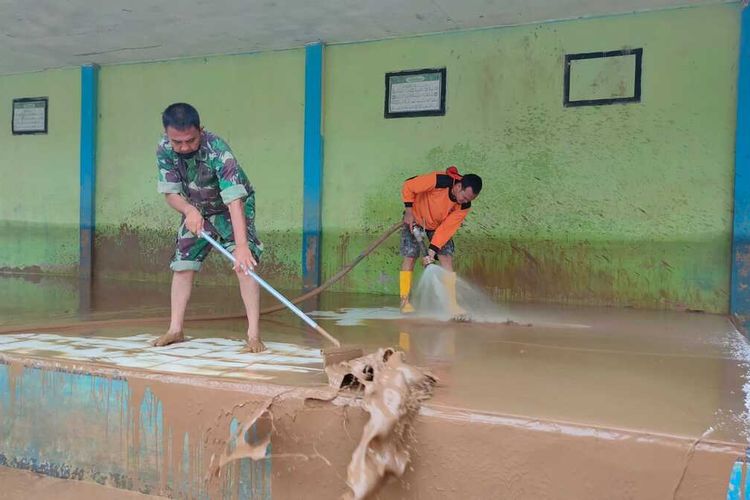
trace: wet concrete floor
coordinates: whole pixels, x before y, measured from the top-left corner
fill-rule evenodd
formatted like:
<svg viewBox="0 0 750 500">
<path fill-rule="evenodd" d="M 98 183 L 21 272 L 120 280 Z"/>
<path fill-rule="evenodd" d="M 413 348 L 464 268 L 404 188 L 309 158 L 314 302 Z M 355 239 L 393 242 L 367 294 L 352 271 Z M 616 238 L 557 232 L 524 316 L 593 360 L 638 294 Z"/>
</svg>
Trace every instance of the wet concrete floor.
<svg viewBox="0 0 750 500">
<path fill-rule="evenodd" d="M 412 362 L 430 368 L 441 380 L 429 407 L 446 407 L 483 415 L 513 416 L 697 438 L 709 431 L 710 440 L 746 442 L 750 383 L 750 346 L 725 317 L 707 314 L 501 303 L 496 323 L 454 323 L 404 317 L 397 312 L 397 297 L 328 293 L 302 306 L 307 311 L 317 311 L 316 320 L 345 344 L 362 346 L 367 352 L 383 346 L 402 347 Z M 119 337 L 161 333 L 166 328 L 169 309 L 169 284 L 118 282 L 95 283 L 89 303 L 82 309 L 76 281 L 64 278 L 0 275 L 0 329 L 34 332 L 25 326 L 120 318 L 164 317 L 163 321 L 145 325 L 129 324 L 60 331 L 65 335 Z M 291 313 L 284 311 L 262 317 L 261 330 L 264 340 L 318 347 L 326 345 Z M 239 292 L 232 287 L 197 286 L 189 307 L 189 316 L 242 314 Z M 189 322 L 185 333 L 191 337 L 242 339 L 246 327 L 242 319 Z M 325 384 L 323 373 L 291 373 L 277 382 L 287 384 Z M 263 306 L 272 305 L 274 299 L 264 294 Z"/>
</svg>

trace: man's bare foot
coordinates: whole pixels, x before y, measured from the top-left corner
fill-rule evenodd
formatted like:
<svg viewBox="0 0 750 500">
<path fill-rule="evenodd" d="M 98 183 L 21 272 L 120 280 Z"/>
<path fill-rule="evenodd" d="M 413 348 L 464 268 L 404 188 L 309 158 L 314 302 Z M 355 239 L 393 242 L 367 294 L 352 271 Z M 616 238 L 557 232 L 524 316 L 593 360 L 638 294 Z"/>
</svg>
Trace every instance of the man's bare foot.
<svg viewBox="0 0 750 500">
<path fill-rule="evenodd" d="M 152 342 L 152 345 L 156 347 L 165 346 L 175 343 L 183 342 L 185 340 L 184 335 L 182 331 L 176 332 L 168 332 Z"/>
<path fill-rule="evenodd" d="M 456 322 L 472 322 L 472 318 L 469 314 L 464 312 L 465 313 L 458 313 L 454 314 L 451 318 L 451 321 Z"/>
<path fill-rule="evenodd" d="M 241 352 L 246 353 L 259 353 L 264 351 L 267 349 L 263 342 L 258 338 L 251 338 L 246 341 L 246 345 L 242 348 Z"/>
<path fill-rule="evenodd" d="M 452 301 L 452 304 L 449 305 L 449 309 L 451 314 L 451 321 L 458 322 L 471 322 L 471 317 L 469 313 L 462 307 L 458 305 L 455 301 Z"/>
</svg>

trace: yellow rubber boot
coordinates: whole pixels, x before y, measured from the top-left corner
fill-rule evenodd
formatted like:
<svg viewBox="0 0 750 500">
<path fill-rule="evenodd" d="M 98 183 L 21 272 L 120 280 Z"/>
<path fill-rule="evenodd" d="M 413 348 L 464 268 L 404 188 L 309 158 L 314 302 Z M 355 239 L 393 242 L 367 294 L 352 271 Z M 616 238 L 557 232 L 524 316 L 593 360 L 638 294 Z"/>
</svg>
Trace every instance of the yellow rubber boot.
<svg viewBox="0 0 750 500">
<path fill-rule="evenodd" d="M 407 332 L 400 332 L 399 339 L 399 347 L 405 352 L 409 352 L 410 348 L 410 334 Z"/>
<path fill-rule="evenodd" d="M 453 321 L 469 321 L 468 313 L 460 306 L 457 301 L 456 285 L 457 281 L 457 276 L 455 272 L 446 272 L 444 274 L 443 282 L 446 288 L 449 303 L 448 305 Z"/>
<path fill-rule="evenodd" d="M 400 299 L 401 297 L 400 309 L 401 313 L 407 314 L 412 313 L 415 311 L 413 306 L 409 303 L 409 296 L 411 287 L 413 271 L 401 271 L 400 273 Z"/>
</svg>

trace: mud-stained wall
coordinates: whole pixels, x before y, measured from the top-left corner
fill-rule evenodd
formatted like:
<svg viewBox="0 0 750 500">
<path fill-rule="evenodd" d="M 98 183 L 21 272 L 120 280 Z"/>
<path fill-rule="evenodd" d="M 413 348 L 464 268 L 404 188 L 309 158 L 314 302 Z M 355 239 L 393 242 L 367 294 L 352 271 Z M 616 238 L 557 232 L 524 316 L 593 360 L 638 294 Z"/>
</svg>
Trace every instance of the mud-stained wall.
<svg viewBox="0 0 750 500">
<path fill-rule="evenodd" d="M 236 494 L 233 498 L 271 498 L 271 459 L 255 461 L 243 460 L 228 468 L 223 476 L 206 484 L 212 454 L 222 450 L 222 439 L 228 439 L 231 432 L 257 401 L 240 392 L 229 392 L 178 383 L 172 387 L 156 381 L 144 382 L 113 376 L 99 376 L 95 374 L 48 370 L 0 363 L 0 465 L 30 470 L 60 478 L 92 481 L 120 488 L 183 498 L 217 498 L 216 494 L 206 495 L 207 487 Z M 210 413 L 211 417 L 195 420 L 196 414 Z M 177 401 L 172 401 L 171 394 L 176 390 L 181 393 Z M 199 405 L 190 392 L 201 395 Z"/>
<path fill-rule="evenodd" d="M 464 276 L 490 289 L 499 299 L 723 311 L 727 310 L 739 5 L 727 4 L 539 25 L 492 29 L 326 47 L 324 100 L 323 277 L 331 276 L 401 215 L 398 187 L 405 177 L 452 164 L 483 175 L 487 186 L 457 239 L 457 267 Z M 95 274 L 102 278 L 169 280 L 168 264 L 179 218 L 156 192 L 154 149 L 160 133 L 159 112 L 170 103 L 181 99 L 196 104 L 207 127 L 228 140 L 257 190 L 258 229 L 267 247 L 261 270 L 276 287 L 295 288 L 301 285 L 302 161 L 304 93 L 304 50 L 103 67 L 100 72 L 97 158 Z M 0 270 L 74 272 L 78 253 L 79 69 L 0 77 L 1 110 L 9 116 L 12 97 L 50 96 L 50 134 L 13 138 L 7 125 L 0 134 L 0 146 L 4 152 L 0 186 Z M 564 54 L 643 47 L 642 103 L 575 108 L 562 107 Z M 383 118 L 385 72 L 444 65 L 447 69 L 447 114 L 443 117 L 392 119 Z M 399 260 L 396 236 L 337 284 L 337 290 L 396 294 Z M 201 281 L 230 282 L 235 278 L 215 255 Z"/>
<path fill-rule="evenodd" d="M 409 176 L 454 164 L 483 176 L 486 187 L 457 238 L 459 272 L 492 289 L 501 299 L 625 305 L 726 311 L 728 303 L 729 257 L 739 7 L 735 4 L 330 47 L 326 53 L 324 248 L 324 272 L 330 275 L 401 215 L 399 184 Z M 642 103 L 574 108 L 563 108 L 564 54 L 643 47 Z M 444 117 L 383 119 L 384 73 L 426 67 L 447 67 L 447 111 Z M 396 238 L 348 276 L 337 289 L 397 293 L 399 260 Z"/>
<path fill-rule="evenodd" d="M 3 275 L 0 280 L 0 326 L 4 326 L 45 319 L 45 317 L 56 317 L 73 315 L 78 311 L 79 303 L 78 283 L 75 278 L 63 277 L 34 273 L 13 275 Z"/>
<path fill-rule="evenodd" d="M 0 77 L 0 150 L 2 154 L 0 165 L 0 270 L 21 270 L 39 272 L 71 273 L 77 265 L 78 255 L 80 96 L 80 69 L 69 69 Z M 11 123 L 13 99 L 26 97 L 49 97 L 48 133 L 40 135 L 12 135 Z"/>
<path fill-rule="evenodd" d="M 304 50 L 292 50 L 260 54 L 193 59 L 178 61 L 103 67 L 100 72 L 97 195 L 96 215 L 97 221 L 95 271 L 99 276 L 114 276 L 135 279 L 170 279 L 169 263 L 180 216 L 167 206 L 163 196 L 156 192 L 157 172 L 154 152 L 162 131 L 160 112 L 172 102 L 185 101 L 197 106 L 204 126 L 227 140 L 256 190 L 257 225 L 267 250 L 263 257 L 263 272 L 277 285 L 296 285 L 300 274 L 300 257 L 302 206 L 302 158 L 304 87 Z M 202 281 L 223 281 L 234 279 L 217 256 L 210 258 L 218 272 L 203 273 Z"/>
<path fill-rule="evenodd" d="M 54 476 L 87 481 L 176 498 L 339 498 L 347 489 L 345 472 L 367 417 L 361 409 L 315 398 L 316 388 L 303 388 L 293 395 L 291 387 L 224 383 L 215 380 L 130 373 L 83 365 L 54 368 L 39 362 L 3 359 L 0 368 L 0 464 Z M 468 408 L 427 407 L 416 420 L 411 464 L 402 478 L 390 481 L 380 493 L 382 498 L 471 498 L 650 499 L 677 498 L 690 500 L 725 497 L 733 464 L 744 460 L 744 446 L 738 444 L 621 430 L 475 412 Z M 258 419 L 244 439 L 255 445 L 270 431 L 271 445 L 264 458 L 253 462 L 246 458 L 229 464 L 217 476 L 215 465 L 231 437 L 263 407 L 271 410 L 265 419 Z"/>
</svg>

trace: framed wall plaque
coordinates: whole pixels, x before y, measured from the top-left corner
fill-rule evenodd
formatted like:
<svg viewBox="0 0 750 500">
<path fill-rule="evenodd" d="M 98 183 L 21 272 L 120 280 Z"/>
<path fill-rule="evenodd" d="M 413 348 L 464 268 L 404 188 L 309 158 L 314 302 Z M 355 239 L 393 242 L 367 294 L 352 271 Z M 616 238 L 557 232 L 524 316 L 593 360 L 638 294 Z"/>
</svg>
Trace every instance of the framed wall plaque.
<svg viewBox="0 0 750 500">
<path fill-rule="evenodd" d="M 415 117 L 422 116 L 441 116 L 445 114 L 446 68 L 439 68 L 435 69 L 425 69 L 386 73 L 385 78 L 385 118 Z"/>
<path fill-rule="evenodd" d="M 641 83 L 643 48 L 603 52 L 596 52 L 572 54 L 566 54 L 564 72 L 564 106 L 569 107 L 641 102 Z"/>
<path fill-rule="evenodd" d="M 46 134 L 48 121 L 48 97 L 37 97 L 35 98 L 19 98 L 13 100 L 12 131 L 12 135 L 37 134 Z"/>
</svg>

